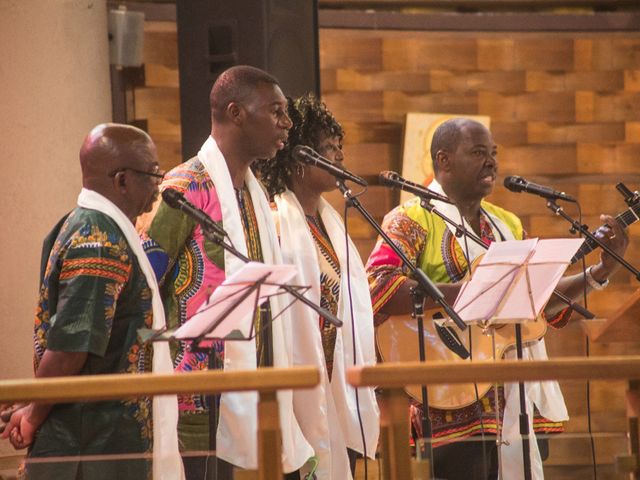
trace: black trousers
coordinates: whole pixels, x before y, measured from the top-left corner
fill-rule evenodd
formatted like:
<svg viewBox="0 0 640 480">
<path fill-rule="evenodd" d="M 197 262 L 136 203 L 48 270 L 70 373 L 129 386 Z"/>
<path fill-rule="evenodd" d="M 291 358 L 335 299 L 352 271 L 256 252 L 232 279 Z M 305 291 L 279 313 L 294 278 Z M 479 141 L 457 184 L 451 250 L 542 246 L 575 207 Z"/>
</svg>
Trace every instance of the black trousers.
<svg viewBox="0 0 640 480">
<path fill-rule="evenodd" d="M 433 449 L 433 458 L 435 479 L 442 480 L 496 480 L 498 476 L 498 460 L 496 441 L 486 440 L 484 441 L 465 441 L 444 445 Z"/>
<path fill-rule="evenodd" d="M 433 449 L 434 475 L 436 480 L 497 480 L 499 468 L 497 446 L 494 440 L 465 441 L 441 446 Z M 542 460 L 548 458 L 549 450 L 548 439 L 537 439 L 538 446 Z"/>
</svg>

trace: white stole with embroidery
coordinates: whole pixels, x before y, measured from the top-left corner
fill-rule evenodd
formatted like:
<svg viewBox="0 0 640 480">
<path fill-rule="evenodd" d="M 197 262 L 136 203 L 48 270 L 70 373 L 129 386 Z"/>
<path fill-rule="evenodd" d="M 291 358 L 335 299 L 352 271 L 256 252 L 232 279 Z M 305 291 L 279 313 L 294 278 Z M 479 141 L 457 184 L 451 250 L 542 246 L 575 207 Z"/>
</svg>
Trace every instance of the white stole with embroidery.
<svg viewBox="0 0 640 480">
<path fill-rule="evenodd" d="M 315 475 L 319 479 L 351 479 L 347 447 L 360 453 L 364 452 L 358 416 L 355 389 L 346 383 L 345 370 L 354 364 L 354 340 L 357 365 L 372 365 L 376 363 L 374 340 L 373 315 L 366 273 L 356 248 L 350 238 L 345 246 L 345 231 L 341 216 L 321 197 L 319 212 L 340 264 L 340 291 L 337 315 L 344 323 L 337 329 L 331 382 L 328 376 L 323 348 L 318 314 L 299 301 L 292 306 L 294 347 L 294 364 L 313 364 L 322 370 L 322 383 L 313 390 L 298 390 L 294 392 L 294 408 L 304 433 L 312 445 L 320 461 Z M 283 256 L 285 262 L 295 264 L 298 270 L 295 284 L 312 286 L 304 296 L 320 305 L 320 273 L 316 245 L 299 202 L 293 192 L 287 190 L 274 198 L 277 205 Z M 368 457 L 374 458 L 379 434 L 379 413 L 373 388 L 362 388 L 357 391 Z M 350 255 L 351 303 L 349 298 L 346 249 Z M 352 303 L 356 329 L 352 330 L 350 305 Z"/>
<path fill-rule="evenodd" d="M 222 393 L 220 405 L 220 420 L 216 436 L 218 456 L 234 465 L 247 469 L 257 469 L 257 392 Z M 198 153 L 198 157 L 205 167 L 214 184 L 221 207 L 223 225 L 234 247 L 241 253 L 247 255 L 247 247 L 239 209 L 230 174 L 224 157 L 213 138 L 209 137 Z M 297 471 L 313 454 L 313 450 L 304 437 L 293 413 L 292 390 L 282 390 L 277 393 L 282 434 L 283 467 L 285 472 Z M 259 229 L 264 264 L 281 264 L 282 260 L 270 207 L 264 192 L 249 169 L 244 180 L 251 196 Z M 292 365 L 291 344 L 291 319 L 288 310 L 282 311 L 288 300 L 277 296 L 270 299 L 272 317 L 279 316 L 272 325 L 274 367 L 286 368 Z M 256 370 L 256 344 L 254 339 L 249 341 L 230 341 L 225 343 L 224 371 Z M 225 250 L 224 255 L 225 275 L 228 276 L 243 267 L 243 262 Z M 253 319 L 251 314 L 244 319 L 248 326 Z"/>
<path fill-rule="evenodd" d="M 184 479 L 184 472 L 178 446 L 177 428 L 178 416 L 178 405 L 176 395 L 158 395 L 153 397 L 153 479 L 158 480 L 167 480 Z M 130 219 L 114 204 L 102 195 L 94 191 L 82 188 L 77 204 L 81 207 L 98 211 L 110 217 L 118 226 L 124 235 L 137 260 L 152 293 L 153 329 L 157 330 L 165 328 L 164 308 L 162 303 L 155 274 L 141 244 L 140 239 Z M 153 347 L 153 358 L 152 365 L 153 373 L 161 373 L 166 374 L 173 373 L 173 367 L 167 342 L 154 342 Z"/>
<path fill-rule="evenodd" d="M 544 478 L 541 459 L 533 428 L 533 406 L 535 405 L 543 416 L 553 421 L 566 421 L 569 417 L 559 385 L 557 381 L 546 381 L 544 382 L 525 382 L 526 402 L 529 421 L 530 443 L 530 454 L 533 480 L 540 480 Z M 509 480 L 519 480 L 524 478 L 522 462 L 522 442 L 519 430 L 519 392 L 517 383 L 506 383 L 504 387 L 505 399 L 500 457 L 500 477 Z M 544 338 L 542 339 L 523 348 L 523 360 L 548 360 Z M 437 210 L 466 228 L 472 229 L 461 215 L 456 206 L 437 201 L 431 201 Z M 492 219 L 491 226 L 494 238 L 498 241 L 502 238 L 496 228 L 498 228 L 505 240 L 515 240 L 513 234 L 506 224 L 496 216 L 484 211 Z M 463 252 L 469 251 L 469 263 L 487 251 L 469 239 L 465 244 L 464 238 L 455 237 Z M 428 188 L 445 196 L 442 186 L 434 179 Z M 516 359 L 516 349 L 509 349 L 504 358 Z M 455 236 L 455 228 L 447 223 L 447 227 Z"/>
</svg>

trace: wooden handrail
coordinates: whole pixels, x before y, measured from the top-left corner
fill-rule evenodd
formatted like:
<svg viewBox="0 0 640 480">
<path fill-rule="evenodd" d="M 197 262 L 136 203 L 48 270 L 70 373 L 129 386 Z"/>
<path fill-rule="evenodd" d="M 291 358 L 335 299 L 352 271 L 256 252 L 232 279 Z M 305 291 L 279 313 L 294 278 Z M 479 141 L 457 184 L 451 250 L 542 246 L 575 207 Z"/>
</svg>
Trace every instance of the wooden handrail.
<svg viewBox="0 0 640 480">
<path fill-rule="evenodd" d="M 0 380 L 0 403 L 20 401 L 59 402 L 89 401 L 115 399 L 164 394 L 179 394 L 196 392 L 205 393 L 215 393 L 237 391 L 247 391 L 270 392 L 283 389 L 312 388 L 320 382 L 320 376 L 318 368 L 305 366 L 289 368 L 263 368 L 253 371 L 207 371 L 172 374 L 116 374 L 20 380 Z"/>
<path fill-rule="evenodd" d="M 640 379 L 640 356 L 610 356 L 585 358 L 577 357 L 570 357 L 541 361 L 527 361 L 503 360 L 498 362 L 488 361 L 451 364 L 440 362 L 418 362 L 388 363 L 365 367 L 352 367 L 347 372 L 347 379 L 351 385 L 360 386 L 401 387 L 407 385 L 465 383 L 534 381 L 551 380 L 578 380 L 582 379 L 617 380 Z"/>
<path fill-rule="evenodd" d="M 357 387 L 370 386 L 383 386 L 387 414 L 381 417 L 381 443 L 380 448 L 383 461 L 383 470 L 389 480 L 404 480 L 412 478 L 408 444 L 409 432 L 408 411 L 409 399 L 403 390 L 406 385 L 534 381 L 551 380 L 633 380 L 640 379 L 640 355 L 583 358 L 571 357 L 541 361 L 520 361 L 512 360 L 451 363 L 437 362 L 418 362 L 388 363 L 365 367 L 353 367 L 347 370 L 347 378 L 350 384 Z M 635 461 L 638 457 L 637 446 L 640 442 L 637 413 L 630 415 L 630 425 L 631 453 L 637 455 L 628 457 Z M 630 389 L 628 394 L 635 394 L 636 404 L 640 405 L 640 393 Z M 640 465 L 636 463 L 637 473 L 640 474 Z M 421 468 L 428 469 L 424 464 Z"/>
</svg>

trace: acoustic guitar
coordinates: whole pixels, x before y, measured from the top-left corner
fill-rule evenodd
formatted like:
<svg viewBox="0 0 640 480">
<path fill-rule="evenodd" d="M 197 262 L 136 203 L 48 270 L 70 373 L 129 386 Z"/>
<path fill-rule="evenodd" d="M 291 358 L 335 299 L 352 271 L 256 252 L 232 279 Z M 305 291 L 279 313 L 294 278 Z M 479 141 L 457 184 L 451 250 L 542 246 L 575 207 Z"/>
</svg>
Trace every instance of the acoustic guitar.
<svg viewBox="0 0 640 480">
<path fill-rule="evenodd" d="M 492 324 L 488 330 L 472 324 L 463 332 L 447 319 L 441 308 L 425 311 L 424 318 L 424 336 L 426 360 L 455 363 L 481 361 L 494 359 L 494 336 L 495 338 L 495 359 L 500 360 L 506 351 L 515 346 L 515 327 L 511 324 Z M 376 328 L 376 342 L 379 354 L 383 362 L 396 362 L 419 361 L 418 332 L 417 321 L 408 315 L 391 317 Z M 492 384 L 488 383 L 468 384 L 430 385 L 428 389 L 429 407 L 441 409 L 458 409 L 470 405 L 487 393 Z M 547 322 L 542 318 L 538 318 L 534 321 L 523 323 L 521 327 L 523 345 L 531 344 L 542 338 L 547 331 Z M 620 225 L 626 228 L 640 219 L 640 202 L 615 217 Z M 574 263 L 597 248 L 598 244 L 587 238 L 570 262 Z M 406 392 L 417 401 L 421 402 L 421 388 L 418 384 L 405 387 Z M 472 271 L 481 258 L 477 258 L 472 264 Z"/>
</svg>

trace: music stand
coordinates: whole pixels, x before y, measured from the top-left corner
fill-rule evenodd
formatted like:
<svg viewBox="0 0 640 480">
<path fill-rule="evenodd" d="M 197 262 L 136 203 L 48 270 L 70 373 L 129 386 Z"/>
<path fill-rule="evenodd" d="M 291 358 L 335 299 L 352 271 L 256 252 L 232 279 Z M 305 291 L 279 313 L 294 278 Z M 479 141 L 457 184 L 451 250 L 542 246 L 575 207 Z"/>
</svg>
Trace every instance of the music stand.
<svg viewBox="0 0 640 480">
<path fill-rule="evenodd" d="M 296 274 L 296 268 L 292 265 L 268 265 L 258 262 L 250 262 L 245 264 L 216 288 L 209 298 L 190 319 L 173 333 L 172 338 L 178 340 L 193 340 L 197 345 L 198 341 L 215 339 L 227 341 L 250 340 L 256 335 L 255 322 L 255 310 L 272 296 L 283 293 L 282 286 L 288 283 Z M 278 317 L 271 318 L 272 322 Z M 293 287 L 299 289 L 304 287 Z"/>
<path fill-rule="evenodd" d="M 640 342 L 640 294 L 640 288 L 633 293 L 609 319 L 595 322 L 584 320 L 583 326 L 592 341 L 604 343 L 626 342 Z M 640 478 L 640 380 L 630 380 L 627 395 L 627 408 L 629 439 L 629 456 L 617 458 L 620 469 L 632 474 L 636 479 Z"/>
<path fill-rule="evenodd" d="M 583 239 L 557 239 L 539 240 L 535 238 L 529 240 L 497 242 L 492 243 L 476 269 L 470 281 L 463 285 L 453 307 L 466 323 L 478 323 L 481 328 L 490 330 L 493 324 L 515 323 L 515 330 L 517 357 L 520 361 L 523 357 L 522 328 L 521 323 L 528 321 L 535 321 L 544 308 L 575 253 L 583 242 Z M 531 461 L 529 445 L 529 417 L 527 412 L 524 382 L 519 382 L 520 428 L 522 442 L 524 478 L 531 479 Z"/>
</svg>

